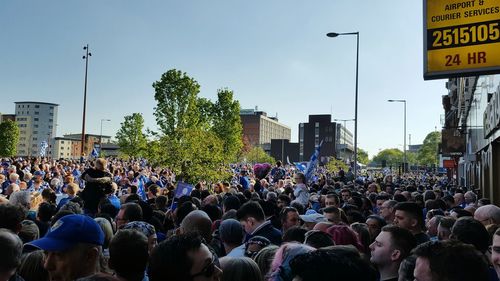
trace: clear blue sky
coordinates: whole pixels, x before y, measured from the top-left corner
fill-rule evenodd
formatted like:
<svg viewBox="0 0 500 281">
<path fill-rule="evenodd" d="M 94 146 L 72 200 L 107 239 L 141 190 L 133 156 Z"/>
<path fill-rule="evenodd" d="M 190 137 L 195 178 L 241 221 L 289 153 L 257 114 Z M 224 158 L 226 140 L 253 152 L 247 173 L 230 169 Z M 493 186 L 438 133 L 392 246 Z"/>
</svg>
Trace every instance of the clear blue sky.
<svg viewBox="0 0 500 281">
<path fill-rule="evenodd" d="M 408 131 L 414 144 L 421 143 L 427 134 L 440 126 L 441 98 L 446 92 L 444 80 L 424 81 L 422 77 L 422 1 L 382 0 L 377 1 L 357 0 L 316 1 L 276 0 L 237 1 L 233 0 L 208 1 L 204 0 L 106 1 L 50 1 L 28 0 L 23 1 L 0 1 L 0 113 L 14 113 L 14 101 L 29 100 L 59 103 L 58 135 L 81 132 L 81 122 L 84 76 L 83 45 L 89 43 L 93 55 L 89 64 L 87 133 L 100 133 L 100 119 L 112 119 L 104 124 L 103 133 L 114 136 L 125 116 L 137 111 L 143 113 L 147 127 L 156 128 L 153 112 L 155 103 L 152 85 L 167 70 L 175 68 L 186 72 L 201 84 L 201 96 L 215 100 L 217 89 L 225 87 L 232 89 L 243 108 L 259 107 L 292 128 L 292 140 L 297 141 L 298 123 L 307 122 L 308 114 L 333 114 L 333 118 L 354 118 L 355 36 L 330 38 L 324 35 L 332 31 L 343 32 L 360 31 L 358 144 L 372 156 L 382 148 L 403 147 L 403 104 L 388 103 L 386 99 L 408 99 Z M 352 122 L 347 126 L 353 130 Z"/>
</svg>

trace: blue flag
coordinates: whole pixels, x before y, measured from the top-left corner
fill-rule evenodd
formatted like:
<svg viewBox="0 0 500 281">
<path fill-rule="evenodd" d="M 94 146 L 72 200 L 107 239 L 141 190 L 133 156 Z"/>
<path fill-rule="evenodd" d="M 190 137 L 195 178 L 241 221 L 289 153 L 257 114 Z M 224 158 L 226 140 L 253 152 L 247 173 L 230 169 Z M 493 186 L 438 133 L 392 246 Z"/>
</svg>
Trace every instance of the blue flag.
<svg viewBox="0 0 500 281">
<path fill-rule="evenodd" d="M 306 170 L 305 173 L 306 181 L 309 181 L 315 169 L 318 162 L 320 151 L 323 141 L 321 141 L 319 145 L 316 147 L 315 151 L 311 157 Z"/>
<path fill-rule="evenodd" d="M 92 153 L 91 151 L 91 156 L 95 158 L 99 157 L 98 156 L 98 153 L 96 149 L 97 148 L 93 148 Z"/>
<path fill-rule="evenodd" d="M 183 182 L 178 182 L 177 187 L 175 191 L 175 198 L 179 198 L 183 196 L 187 196 L 190 195 L 192 190 L 193 190 L 194 186 Z"/>
<path fill-rule="evenodd" d="M 306 170 L 307 166 L 307 162 L 294 162 L 295 165 L 297 169 L 301 171 L 302 172 L 304 172 Z"/>
</svg>

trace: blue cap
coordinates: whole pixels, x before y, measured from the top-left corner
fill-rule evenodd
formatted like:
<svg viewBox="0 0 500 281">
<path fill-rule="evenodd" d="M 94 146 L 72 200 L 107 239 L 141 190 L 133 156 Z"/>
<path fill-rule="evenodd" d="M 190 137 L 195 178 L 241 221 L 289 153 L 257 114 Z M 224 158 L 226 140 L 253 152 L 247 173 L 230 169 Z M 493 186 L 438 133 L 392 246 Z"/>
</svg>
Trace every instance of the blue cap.
<svg viewBox="0 0 500 281">
<path fill-rule="evenodd" d="M 34 172 L 34 175 L 37 176 L 44 176 L 45 173 L 43 171 L 39 170 L 38 170 Z"/>
<path fill-rule="evenodd" d="M 82 215 L 67 215 L 58 220 L 44 237 L 26 244 L 48 251 L 60 252 L 68 250 L 80 243 L 99 245 L 103 246 L 104 240 L 104 234 L 99 225 L 90 217 Z"/>
</svg>

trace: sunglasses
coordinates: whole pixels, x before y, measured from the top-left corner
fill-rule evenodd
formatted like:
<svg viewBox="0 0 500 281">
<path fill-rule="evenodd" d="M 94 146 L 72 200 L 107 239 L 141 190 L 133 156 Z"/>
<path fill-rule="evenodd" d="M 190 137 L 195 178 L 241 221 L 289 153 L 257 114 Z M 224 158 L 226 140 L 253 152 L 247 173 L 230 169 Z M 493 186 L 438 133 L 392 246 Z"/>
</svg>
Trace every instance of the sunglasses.
<svg viewBox="0 0 500 281">
<path fill-rule="evenodd" d="M 220 268 L 219 262 L 215 255 L 213 253 L 212 255 L 212 261 L 207 265 L 199 272 L 190 276 L 192 278 L 198 277 L 199 276 L 203 276 L 207 278 L 212 277 L 216 270 L 216 266 Z"/>
</svg>

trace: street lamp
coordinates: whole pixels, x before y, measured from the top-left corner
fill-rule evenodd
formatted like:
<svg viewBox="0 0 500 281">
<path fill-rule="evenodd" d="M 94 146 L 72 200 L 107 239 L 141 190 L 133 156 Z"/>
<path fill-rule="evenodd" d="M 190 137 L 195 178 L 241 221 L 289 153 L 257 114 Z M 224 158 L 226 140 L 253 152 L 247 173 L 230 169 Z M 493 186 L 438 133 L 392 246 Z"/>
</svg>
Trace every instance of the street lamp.
<svg viewBox="0 0 500 281">
<path fill-rule="evenodd" d="M 82 157 L 84 152 L 85 136 L 85 127 L 86 111 L 86 107 L 87 87 L 87 80 L 88 64 L 88 60 L 91 55 L 92 55 L 89 51 L 89 46 L 88 44 L 82 48 L 86 51 L 86 55 L 82 56 L 85 61 L 85 74 L 84 91 L 83 112 L 83 116 L 81 140 L 81 155 Z"/>
<path fill-rule="evenodd" d="M 405 173 L 407 172 L 406 167 L 407 160 L 406 147 L 406 103 L 407 101 L 403 99 L 397 100 L 391 99 L 387 101 L 390 102 L 395 102 L 404 103 L 404 145 L 403 143 L 404 149 L 403 147 L 404 155 L 403 172 Z"/>
<path fill-rule="evenodd" d="M 101 151 L 102 149 L 102 133 L 103 123 L 104 121 L 108 121 L 108 122 L 112 120 L 109 119 L 101 119 L 100 122 L 100 136 L 99 143 Z"/>
<path fill-rule="evenodd" d="M 347 131 L 346 126 L 346 122 L 349 121 L 355 121 L 355 119 L 334 119 L 334 121 L 339 121 L 343 122 L 343 142 L 344 146 L 342 150 L 345 152 L 346 146 L 346 129 Z M 345 153 L 343 153 L 344 155 L 345 158 Z"/>
<path fill-rule="evenodd" d="M 356 70 L 355 93 L 355 107 L 354 128 L 354 172 L 355 178 L 357 175 L 357 136 L 358 108 L 358 79 L 359 57 L 359 32 L 355 32 L 341 33 L 329 32 L 331 33 L 327 33 L 327 36 L 332 38 L 344 35 L 356 35 L 357 42 L 356 47 Z"/>
</svg>

